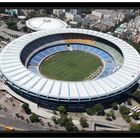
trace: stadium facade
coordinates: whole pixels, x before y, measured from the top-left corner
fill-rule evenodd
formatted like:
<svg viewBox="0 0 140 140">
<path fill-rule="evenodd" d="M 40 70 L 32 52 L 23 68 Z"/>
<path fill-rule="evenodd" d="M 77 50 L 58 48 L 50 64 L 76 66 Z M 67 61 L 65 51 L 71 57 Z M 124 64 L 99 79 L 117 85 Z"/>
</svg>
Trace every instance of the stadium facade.
<svg viewBox="0 0 140 140">
<path fill-rule="evenodd" d="M 140 57 L 137 51 L 130 45 L 124 41 L 120 39 L 104 33 L 84 29 L 68 28 L 60 29 L 47 31 L 45 30 L 40 31 L 31 33 L 23 36 L 13 41 L 6 46 L 3 50 L 0 55 L 0 66 L 1 76 L 5 83 L 14 91 L 18 94 L 36 103 L 41 106 L 53 109 L 59 105 L 63 105 L 67 106 L 68 110 L 76 110 L 81 111 L 86 107 L 95 103 L 102 102 L 107 102 L 113 99 L 117 99 L 125 96 L 126 92 L 130 90 L 134 85 L 136 85 L 140 76 Z M 64 81 L 47 78 L 40 74 L 39 70 L 39 66 L 42 61 L 47 57 L 53 54 L 63 51 L 69 51 L 67 44 L 71 44 L 72 50 L 79 50 L 88 52 L 97 55 L 101 58 L 104 63 L 104 67 L 102 73 L 97 77 L 89 80 L 77 81 Z M 78 45 L 73 45 L 74 42 Z"/>
</svg>

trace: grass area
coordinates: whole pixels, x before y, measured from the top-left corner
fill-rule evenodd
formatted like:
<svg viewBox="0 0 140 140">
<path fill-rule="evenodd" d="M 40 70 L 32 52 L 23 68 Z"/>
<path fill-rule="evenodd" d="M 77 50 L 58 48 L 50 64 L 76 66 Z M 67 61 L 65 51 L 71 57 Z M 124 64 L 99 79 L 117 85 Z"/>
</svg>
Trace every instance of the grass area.
<svg viewBox="0 0 140 140">
<path fill-rule="evenodd" d="M 61 52 L 53 55 L 49 57 L 41 63 L 40 68 L 40 72 L 45 76 L 53 79 L 69 81 L 78 81 L 83 80 L 88 77 L 91 73 L 95 72 L 99 67 L 103 65 L 100 59 L 97 57 L 87 52 L 86 52 L 75 50 L 76 51 L 71 51 Z"/>
</svg>

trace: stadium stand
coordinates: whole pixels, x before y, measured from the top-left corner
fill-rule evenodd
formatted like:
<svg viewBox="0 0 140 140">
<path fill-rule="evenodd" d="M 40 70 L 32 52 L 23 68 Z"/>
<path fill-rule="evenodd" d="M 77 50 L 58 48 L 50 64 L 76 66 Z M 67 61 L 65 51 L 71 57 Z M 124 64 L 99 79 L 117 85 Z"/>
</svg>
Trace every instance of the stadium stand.
<svg viewBox="0 0 140 140">
<path fill-rule="evenodd" d="M 106 52 L 105 51 L 95 47 L 93 47 L 89 45 L 82 44 L 76 43 L 75 43 L 71 44 L 71 45 L 74 51 L 75 50 L 79 50 L 88 52 L 93 54 L 96 55 L 102 59 L 103 62 L 104 60 L 104 68 L 101 75 L 97 78 L 101 78 L 106 76 L 110 74 L 114 71 L 116 65 L 115 64 L 114 60 L 111 55 L 110 55 Z M 66 51 L 67 50 L 68 52 L 67 45 L 56 45 L 58 46 L 54 46 L 50 48 L 45 48 L 47 49 L 42 50 L 34 55 L 30 60 L 28 64 L 28 69 L 37 74 L 41 74 L 39 72 L 39 68 L 40 64 L 43 60 L 49 56 L 58 52 Z"/>
</svg>

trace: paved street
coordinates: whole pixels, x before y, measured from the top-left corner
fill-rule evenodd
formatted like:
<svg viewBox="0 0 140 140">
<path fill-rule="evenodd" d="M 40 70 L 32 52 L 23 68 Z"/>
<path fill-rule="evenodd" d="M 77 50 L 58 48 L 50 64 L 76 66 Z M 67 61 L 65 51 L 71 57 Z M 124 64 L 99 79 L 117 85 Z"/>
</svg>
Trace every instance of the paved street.
<svg viewBox="0 0 140 140">
<path fill-rule="evenodd" d="M 2 110 L 0 110 L 0 131 L 5 130 L 2 128 L 6 125 L 9 125 L 15 128 L 15 130 L 20 130 L 29 131 L 27 130 L 31 131 L 32 129 L 32 131 L 36 130 L 49 130 L 49 128 L 45 128 L 45 129 L 43 127 L 35 125 L 36 124 L 29 124 L 24 121 L 17 120 L 13 118 L 13 116 L 7 113 Z"/>
<path fill-rule="evenodd" d="M 33 130 L 31 131 L 38 130 L 47 130 L 42 128 L 42 127 L 37 126 L 33 124 L 29 124 L 25 122 L 20 121 L 13 118 L 8 118 L 0 116 L 0 124 L 7 125 L 9 125 L 15 128 L 15 130 L 20 130 L 29 131 Z"/>
</svg>

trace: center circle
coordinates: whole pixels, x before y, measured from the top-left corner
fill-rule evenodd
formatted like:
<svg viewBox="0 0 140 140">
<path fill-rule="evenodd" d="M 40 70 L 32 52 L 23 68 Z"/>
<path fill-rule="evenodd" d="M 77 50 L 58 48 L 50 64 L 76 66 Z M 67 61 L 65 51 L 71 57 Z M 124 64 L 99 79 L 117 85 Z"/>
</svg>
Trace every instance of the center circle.
<svg viewBox="0 0 140 140">
<path fill-rule="evenodd" d="M 100 58 L 99 57 L 88 52 L 78 50 L 74 50 L 72 51 L 68 51 L 58 52 L 54 54 L 51 55 L 45 59 L 44 59 L 40 65 L 39 70 L 42 75 L 49 78 L 58 80 L 69 81 L 75 81 L 90 80 L 96 77 L 101 73 L 103 66 L 103 64 Z"/>
</svg>

